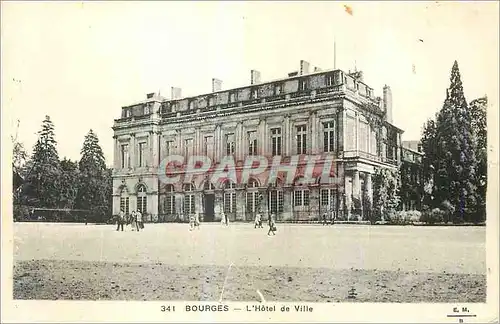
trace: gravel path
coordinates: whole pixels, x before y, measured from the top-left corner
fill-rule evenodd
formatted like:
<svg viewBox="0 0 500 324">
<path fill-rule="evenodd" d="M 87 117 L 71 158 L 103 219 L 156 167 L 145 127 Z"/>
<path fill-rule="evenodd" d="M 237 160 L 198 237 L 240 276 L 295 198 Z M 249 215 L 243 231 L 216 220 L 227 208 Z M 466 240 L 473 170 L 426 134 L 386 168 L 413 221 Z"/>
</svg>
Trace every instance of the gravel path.
<svg viewBox="0 0 500 324">
<path fill-rule="evenodd" d="M 198 300 L 218 301 L 229 266 L 233 264 L 224 287 L 224 299 L 235 301 L 259 301 L 257 289 L 270 301 L 310 301 L 327 302 L 346 301 L 381 302 L 484 302 L 486 291 L 486 276 L 485 227 L 415 227 L 336 225 L 332 226 L 310 225 L 278 225 L 277 236 L 267 237 L 267 229 L 254 229 L 251 224 L 232 224 L 227 229 L 216 224 L 202 224 L 201 230 L 189 231 L 186 224 L 146 224 L 145 231 L 139 233 L 130 231 L 116 232 L 114 226 L 102 225 L 14 223 L 14 299 Z M 348 299 L 348 291 L 353 288 L 357 298 Z"/>
<path fill-rule="evenodd" d="M 259 302 L 258 289 L 267 301 L 349 302 L 398 302 L 402 303 L 421 302 L 486 302 L 486 279 L 484 275 L 451 274 L 447 273 L 429 273 L 348 269 L 342 270 L 295 267 L 264 267 L 234 266 L 228 271 L 229 267 L 215 266 L 175 266 L 158 263 L 154 264 L 129 264 L 81 261 L 22 261 L 15 266 L 14 281 L 14 299 L 38 299 L 119 300 L 160 300 L 219 301 L 224 286 L 223 299 L 227 301 Z"/>
</svg>

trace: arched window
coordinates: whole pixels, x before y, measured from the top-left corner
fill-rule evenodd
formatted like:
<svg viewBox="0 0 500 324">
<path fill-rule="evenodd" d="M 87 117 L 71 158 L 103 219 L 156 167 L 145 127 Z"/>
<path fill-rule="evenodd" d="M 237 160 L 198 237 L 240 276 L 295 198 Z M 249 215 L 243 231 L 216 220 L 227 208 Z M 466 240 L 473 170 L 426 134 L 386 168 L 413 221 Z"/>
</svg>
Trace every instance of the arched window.
<svg viewBox="0 0 500 324">
<path fill-rule="evenodd" d="M 147 197 L 146 188 L 144 185 L 140 185 L 138 188 L 137 193 L 137 211 L 139 211 L 143 214 L 146 213 L 147 209 Z"/>
<path fill-rule="evenodd" d="M 194 192 L 195 188 L 193 184 L 184 184 L 183 188 L 185 193 L 184 196 L 184 214 L 189 215 L 194 214 L 195 212 L 195 197 Z"/>
<path fill-rule="evenodd" d="M 120 210 L 127 214 L 129 213 L 129 196 L 127 188 L 124 186 L 121 191 L 120 194 Z"/>
<path fill-rule="evenodd" d="M 166 193 L 166 196 L 164 201 L 163 212 L 170 215 L 175 214 L 175 190 L 174 185 L 170 184 L 168 185 L 167 185 L 165 189 Z"/>
<path fill-rule="evenodd" d="M 253 213 L 257 212 L 260 205 L 261 200 L 261 196 L 258 191 L 257 189 L 259 186 L 258 182 L 254 179 L 250 179 L 247 187 L 246 200 L 247 210 L 249 213 Z"/>
<path fill-rule="evenodd" d="M 215 188 L 211 181 L 207 180 L 204 184 L 204 190 L 206 191 L 215 190 Z"/>
<path fill-rule="evenodd" d="M 235 213 L 236 211 L 236 196 L 235 187 L 236 189 L 235 183 L 228 180 L 223 185 L 225 191 L 224 194 L 224 213 L 228 214 Z"/>
</svg>

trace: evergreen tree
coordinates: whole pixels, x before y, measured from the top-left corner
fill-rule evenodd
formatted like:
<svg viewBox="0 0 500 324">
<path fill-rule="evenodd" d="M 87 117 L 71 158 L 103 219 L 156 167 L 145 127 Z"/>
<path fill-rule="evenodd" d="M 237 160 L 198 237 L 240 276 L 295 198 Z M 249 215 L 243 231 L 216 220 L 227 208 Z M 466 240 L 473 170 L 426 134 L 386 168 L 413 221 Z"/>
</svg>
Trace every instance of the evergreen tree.
<svg viewBox="0 0 500 324">
<path fill-rule="evenodd" d="M 464 94 L 457 62 L 455 61 L 451 71 L 450 86 L 447 92 L 447 96 L 443 106 L 437 117 L 436 128 L 436 157 L 435 162 L 436 166 L 434 179 L 435 183 L 435 198 L 440 202 L 448 201 L 455 209 L 454 221 L 459 221 L 469 214 L 473 212 L 476 206 L 476 192 L 477 188 L 475 183 L 477 164 L 475 142 L 475 134 L 472 128 L 471 117 Z"/>
<path fill-rule="evenodd" d="M 79 176 L 78 163 L 65 158 L 61 161 L 60 165 L 61 169 L 60 190 L 60 199 L 59 204 L 60 208 L 74 209 L 79 187 Z"/>
<path fill-rule="evenodd" d="M 79 183 L 80 185 L 78 193 L 77 204 L 78 208 L 90 210 L 95 217 L 102 218 L 105 214 L 107 207 L 109 198 L 107 196 L 109 192 L 109 176 L 106 168 L 104 156 L 96 134 L 91 129 L 85 137 L 79 163 L 80 179 Z"/>
<path fill-rule="evenodd" d="M 424 154 L 422 161 L 422 167 L 424 187 L 424 199 L 423 203 L 430 208 L 435 208 L 434 195 L 434 179 L 436 168 L 438 164 L 437 153 L 437 130 L 435 121 L 431 119 L 424 124 L 422 139 L 421 137 L 422 150 Z"/>
<path fill-rule="evenodd" d="M 476 172 L 476 186 L 478 187 L 477 198 L 477 216 L 473 221 L 484 221 L 486 214 L 486 201 L 487 179 L 487 120 L 486 113 L 488 101 L 486 96 L 484 97 L 473 100 L 469 105 L 470 109 L 472 128 L 475 132 L 475 137 L 477 140 L 477 149 L 476 154 L 478 161 Z"/>
<path fill-rule="evenodd" d="M 39 137 L 35 145 L 31 160 L 29 165 L 30 169 L 27 174 L 24 193 L 27 197 L 27 203 L 42 207 L 53 208 L 57 207 L 59 200 L 59 178 L 61 174 L 58 155 L 56 147 L 57 143 L 55 139 L 54 130 L 54 126 L 48 115 L 42 123 L 42 128 L 38 133 Z"/>
</svg>

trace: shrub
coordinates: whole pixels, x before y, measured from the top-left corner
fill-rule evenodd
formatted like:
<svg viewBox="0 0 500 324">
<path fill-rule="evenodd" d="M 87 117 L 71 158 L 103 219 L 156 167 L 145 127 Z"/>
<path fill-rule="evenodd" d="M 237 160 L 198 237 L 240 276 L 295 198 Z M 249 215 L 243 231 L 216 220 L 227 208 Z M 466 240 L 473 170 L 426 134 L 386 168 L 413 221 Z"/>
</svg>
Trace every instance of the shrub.
<svg viewBox="0 0 500 324">
<path fill-rule="evenodd" d="M 407 213 L 408 217 L 408 221 L 411 223 L 414 223 L 421 222 L 422 217 L 422 213 L 419 211 L 415 210 L 413 211 L 408 211 Z"/>
<path fill-rule="evenodd" d="M 446 212 L 445 212 L 438 208 L 435 208 L 430 211 L 426 211 L 422 213 L 421 221 L 422 221 L 428 224 L 442 223 L 444 220 Z"/>
</svg>

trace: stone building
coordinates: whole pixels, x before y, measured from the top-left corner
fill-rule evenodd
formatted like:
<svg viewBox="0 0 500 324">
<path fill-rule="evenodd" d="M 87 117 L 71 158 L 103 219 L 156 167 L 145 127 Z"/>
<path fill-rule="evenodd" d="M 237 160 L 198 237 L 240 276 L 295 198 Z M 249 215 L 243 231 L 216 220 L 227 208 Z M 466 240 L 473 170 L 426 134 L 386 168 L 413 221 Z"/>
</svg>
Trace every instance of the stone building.
<svg viewBox="0 0 500 324">
<path fill-rule="evenodd" d="M 401 162 L 400 166 L 401 184 L 400 190 L 401 204 L 401 210 L 420 210 L 421 208 L 424 191 L 424 184 L 422 162 L 423 155 L 420 141 L 402 141 L 401 152 Z"/>
<path fill-rule="evenodd" d="M 158 222 L 184 220 L 191 214 L 199 212 L 204 221 L 219 221 L 222 211 L 232 220 L 251 221 L 260 207 L 265 215 L 269 212 L 275 213 L 278 221 L 315 219 L 325 211 L 332 211 L 338 219 L 359 219 L 360 213 L 353 202 L 363 198 L 372 199 L 372 175 L 376 167 L 397 169 L 401 156 L 401 130 L 392 124 L 392 98 L 389 86 L 383 87 L 383 98 L 375 97 L 373 89 L 363 82 L 362 72 L 347 73 L 340 70 L 309 70 L 309 63 L 301 61 L 299 70 L 280 80 L 261 82 L 259 71 L 251 70 L 250 85 L 222 91 L 222 80 L 212 79 L 212 93 L 189 97 L 182 97 L 180 88 L 172 88 L 171 99 L 166 99 L 154 93 L 148 94 L 145 100 L 122 108 L 121 117 L 114 121 L 113 213 L 117 215 L 122 208 L 126 213 L 139 209 L 146 215 L 146 220 Z M 304 166 L 300 166 L 292 184 L 285 182 L 282 173 L 273 183 L 268 183 L 268 172 L 251 178 L 247 183 L 234 183 L 230 181 L 211 183 L 205 175 L 195 175 L 190 183 L 163 184 L 159 179 L 158 168 L 165 156 L 174 155 L 207 155 L 217 166 L 224 156 L 233 156 L 237 167 L 241 169 L 246 156 L 257 155 L 269 157 L 280 156 L 285 161 L 294 155 L 312 155 L 333 156 L 335 160 L 335 173 L 340 179 L 340 183 L 303 182 Z"/>
</svg>

